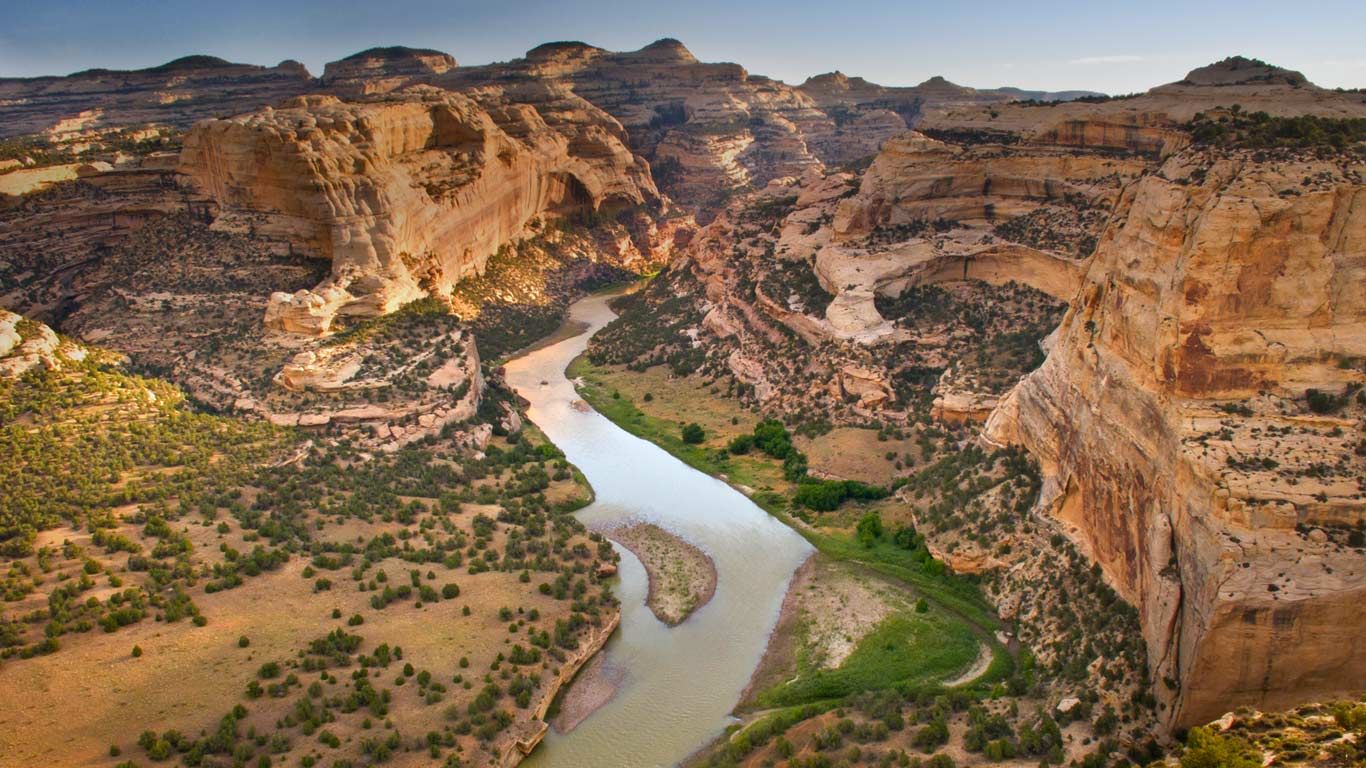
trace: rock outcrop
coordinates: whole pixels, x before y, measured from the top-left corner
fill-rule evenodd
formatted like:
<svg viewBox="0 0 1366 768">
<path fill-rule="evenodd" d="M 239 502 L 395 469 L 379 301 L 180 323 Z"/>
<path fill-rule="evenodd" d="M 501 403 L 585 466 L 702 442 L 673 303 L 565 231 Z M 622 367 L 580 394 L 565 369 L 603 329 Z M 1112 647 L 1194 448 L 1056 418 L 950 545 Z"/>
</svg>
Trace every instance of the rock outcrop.
<svg viewBox="0 0 1366 768">
<path fill-rule="evenodd" d="M 1278 67 L 1259 60 L 1238 56 L 1233 56 L 1212 64 L 1192 70 L 1179 84 L 1184 85 L 1207 86 L 1228 86 L 1232 85 L 1265 84 L 1285 85 L 1296 87 L 1311 85 L 1305 76 L 1299 72 Z"/>
<path fill-rule="evenodd" d="M 64 341 L 49 327 L 41 323 L 25 319 L 14 313 L 0 309 L 0 378 L 16 378 L 35 368 L 56 369 L 66 362 L 83 360 L 87 354 L 85 349 L 76 344 Z"/>
<path fill-rule="evenodd" d="M 1119 592 L 1140 610 L 1158 695 L 1170 705 L 1165 719 L 1174 728 L 1210 720 L 1239 703 L 1278 708 L 1318 695 L 1358 690 L 1366 685 L 1366 652 L 1360 644 L 1360 603 L 1366 596 L 1366 553 L 1343 543 L 1366 519 L 1363 497 L 1362 404 L 1351 397 L 1366 378 L 1360 363 L 1366 353 L 1366 194 L 1361 163 L 1295 159 L 1275 163 L 1257 162 L 1247 152 L 1205 153 L 1191 150 L 1171 157 L 1160 170 L 1127 187 L 1046 362 L 1010 393 L 989 419 L 986 434 L 994 442 L 1024 444 L 1040 461 L 1046 477 L 1042 503 L 1062 519 Z M 1347 397 L 1321 404 L 1305 407 L 1310 388 Z"/>
<path fill-rule="evenodd" d="M 657 195 L 647 166 L 626 147 L 619 123 L 570 93 L 556 93 L 557 102 L 576 106 L 555 111 L 550 122 L 535 108 L 486 89 L 478 98 L 422 87 L 363 103 L 348 103 L 329 96 L 305 97 L 250 115 L 201 123 L 187 136 L 179 170 L 225 210 L 218 226 L 246 229 L 290 241 L 297 249 L 332 261 L 332 276 L 314 291 L 274 296 L 266 316 L 271 327 L 303 333 L 325 333 L 338 313 L 367 316 L 386 313 L 427 293 L 446 293 L 463 277 L 482 272 L 488 258 L 519 234 L 530 221 L 545 215 L 584 215 L 652 201 Z"/>
</svg>

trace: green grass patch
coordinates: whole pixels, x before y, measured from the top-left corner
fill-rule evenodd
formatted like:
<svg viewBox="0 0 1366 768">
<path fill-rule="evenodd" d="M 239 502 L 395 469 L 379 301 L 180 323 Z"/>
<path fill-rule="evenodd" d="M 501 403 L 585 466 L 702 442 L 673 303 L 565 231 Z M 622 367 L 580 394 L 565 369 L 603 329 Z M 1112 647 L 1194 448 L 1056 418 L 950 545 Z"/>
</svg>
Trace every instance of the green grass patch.
<svg viewBox="0 0 1366 768">
<path fill-rule="evenodd" d="M 803 670 L 797 679 L 761 693 L 757 702 L 762 706 L 789 706 L 841 698 L 863 691 L 940 682 L 971 664 L 977 655 L 978 641 L 971 629 L 962 622 L 932 614 L 915 615 L 902 613 L 891 615 L 860 641 L 854 651 L 838 668 Z"/>
<path fill-rule="evenodd" d="M 626 397 L 619 394 L 591 375 L 592 364 L 581 356 L 571 362 L 566 371 L 568 378 L 583 378 L 585 384 L 579 391 L 586 401 L 597 411 L 631 434 L 656 444 L 686 464 L 709 475 L 727 472 L 729 462 L 717 450 L 683 442 L 679 424 L 645 415 Z"/>
</svg>

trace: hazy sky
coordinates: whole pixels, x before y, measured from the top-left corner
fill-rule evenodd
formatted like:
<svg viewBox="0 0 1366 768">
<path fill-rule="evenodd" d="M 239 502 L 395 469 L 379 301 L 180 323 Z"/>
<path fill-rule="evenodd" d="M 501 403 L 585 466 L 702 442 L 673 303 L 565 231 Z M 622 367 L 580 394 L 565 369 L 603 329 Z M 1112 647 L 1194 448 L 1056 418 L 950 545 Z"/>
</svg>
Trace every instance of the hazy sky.
<svg viewBox="0 0 1366 768">
<path fill-rule="evenodd" d="M 368 47 L 397 44 L 441 49 L 465 65 L 512 59 L 541 42 L 577 39 L 614 50 L 632 50 L 661 37 L 678 37 L 703 61 L 736 61 L 754 72 L 796 83 L 810 75 L 837 69 L 889 85 L 915 84 L 937 73 L 964 85 L 1131 92 L 1179 79 L 1190 69 L 1234 53 L 1252 56 L 1301 71 L 1321 86 L 1366 87 L 1366 2 L 1148 0 L 1140 2 L 1038 0 L 1034 2 L 866 0 L 778 1 L 712 0 L 551 2 L 539 0 L 492 2 L 405 0 L 225 0 L 0 0 L 0 77 L 63 74 L 90 67 L 141 68 L 197 52 L 262 65 L 293 57 L 320 75 L 324 63 Z"/>
</svg>

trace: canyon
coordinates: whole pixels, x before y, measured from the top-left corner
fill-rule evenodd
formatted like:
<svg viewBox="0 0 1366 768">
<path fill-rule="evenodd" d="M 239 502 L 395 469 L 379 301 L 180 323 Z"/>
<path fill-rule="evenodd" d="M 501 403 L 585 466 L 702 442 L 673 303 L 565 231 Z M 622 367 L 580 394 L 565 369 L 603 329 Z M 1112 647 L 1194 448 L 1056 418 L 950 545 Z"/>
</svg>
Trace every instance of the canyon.
<svg viewBox="0 0 1366 768">
<path fill-rule="evenodd" d="M 299 434 L 271 463 L 399 466 L 419 452 L 445 452 L 467 478 L 494 470 L 500 492 L 537 483 L 520 463 L 486 469 L 500 455 L 551 467 L 556 504 L 578 499 L 567 462 L 529 426 L 502 364 L 561 320 L 570 302 L 600 284 L 659 274 L 615 305 L 621 316 L 582 345 L 615 391 L 654 368 L 751 414 L 788 423 L 815 458 L 808 478 L 847 489 L 883 445 L 847 465 L 821 465 L 816 449 L 845 429 L 906 443 L 867 509 L 923 538 L 915 545 L 980 587 L 997 618 L 969 622 L 984 661 L 1027 645 L 1040 674 L 1026 701 L 1056 714 L 1083 689 L 1098 693 L 1084 705 L 1123 710 L 1125 744 L 1168 738 L 1244 705 L 1273 711 L 1366 690 L 1360 602 L 1366 595 L 1366 138 L 1366 94 L 1318 88 L 1299 73 L 1235 56 L 1133 96 L 964 88 L 937 77 L 909 87 L 885 87 L 835 71 L 792 86 L 729 63 L 701 63 L 680 41 L 668 39 L 622 53 L 577 42 L 546 43 L 511 61 L 469 67 L 436 50 L 377 47 L 329 64 L 318 79 L 294 61 L 267 69 L 196 55 L 151 69 L 0 82 L 0 304 L 0 376 L 21 383 L 95 359 L 168 379 L 213 413 Z M 513 765 L 537 746 L 554 696 L 611 636 L 621 616 L 596 568 L 617 559 L 600 535 L 569 525 L 565 572 L 594 593 L 587 612 L 527 589 L 526 602 L 581 634 L 584 646 L 556 664 L 523 717 L 494 741 L 450 737 L 494 764 Z M 557 519 L 548 500 L 464 498 L 518 533 L 493 536 L 476 525 L 450 534 L 511 548 Z M 802 535 L 855 535 L 857 520 L 787 501 L 777 511 Z M 1064 618 L 1073 588 L 1117 618 L 1076 631 Z M 782 466 L 743 491 L 757 501 L 801 489 Z M 730 456 L 740 415 L 708 427 L 706 450 Z M 521 598 L 512 570 L 492 570 L 509 602 Z M 668 620 L 686 630 L 706 590 Z M 952 589 L 932 609 L 961 620 Z M 737 761 L 753 765 L 776 754 L 761 747 Z M 33 534 L 6 519 L 5 542 Z M 971 687 L 986 670 L 967 675 L 946 688 Z M 1100 733 L 1073 729 L 1076 745 Z"/>
</svg>

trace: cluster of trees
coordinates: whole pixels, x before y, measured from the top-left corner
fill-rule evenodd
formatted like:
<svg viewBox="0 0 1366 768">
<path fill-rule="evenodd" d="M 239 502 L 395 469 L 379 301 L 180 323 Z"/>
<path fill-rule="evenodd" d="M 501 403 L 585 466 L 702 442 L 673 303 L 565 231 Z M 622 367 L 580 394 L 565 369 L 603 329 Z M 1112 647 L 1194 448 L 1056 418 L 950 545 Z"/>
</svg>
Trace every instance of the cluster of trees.
<svg viewBox="0 0 1366 768">
<path fill-rule="evenodd" d="M 781 421 L 769 418 L 758 422 L 751 433 L 735 436 L 726 447 L 731 454 L 746 454 L 756 449 L 771 457 L 783 461 L 784 479 L 797 484 L 793 501 L 806 508 L 816 511 L 832 511 L 848 500 L 876 500 L 888 496 L 888 489 L 850 480 L 821 480 L 808 476 L 808 458 L 793 444 L 791 434 Z"/>
<path fill-rule="evenodd" d="M 1204 113 L 1197 114 L 1187 127 L 1196 143 L 1231 148 L 1266 149 L 1276 148 L 1325 150 L 1334 152 L 1351 151 L 1359 153 L 1366 151 L 1361 145 L 1366 139 L 1366 118 L 1334 118 L 1311 115 L 1272 116 L 1263 111 L 1246 113 L 1235 104 L 1228 113 L 1215 116 Z"/>
<path fill-rule="evenodd" d="M 267 423 L 236 420 L 194 412 L 185 407 L 183 394 L 166 383 L 127 374 L 92 359 L 57 370 L 36 368 L 17 380 L 0 380 L 0 461 L 23 470 L 11 473 L 0 501 L 0 555 L 17 558 L 31 555 L 35 533 L 65 521 L 81 525 L 93 513 L 133 503 L 152 503 L 176 497 L 188 505 L 237 487 L 253 474 L 257 465 L 282 446 L 287 436 Z"/>
<path fill-rule="evenodd" d="M 1360 384 L 1351 384 L 1341 393 L 1333 393 L 1314 388 L 1306 389 L 1306 402 L 1311 411 L 1320 414 L 1330 414 L 1339 411 L 1349 403 L 1355 394 L 1359 402 L 1366 404 L 1366 391 L 1363 391 Z"/>
</svg>

